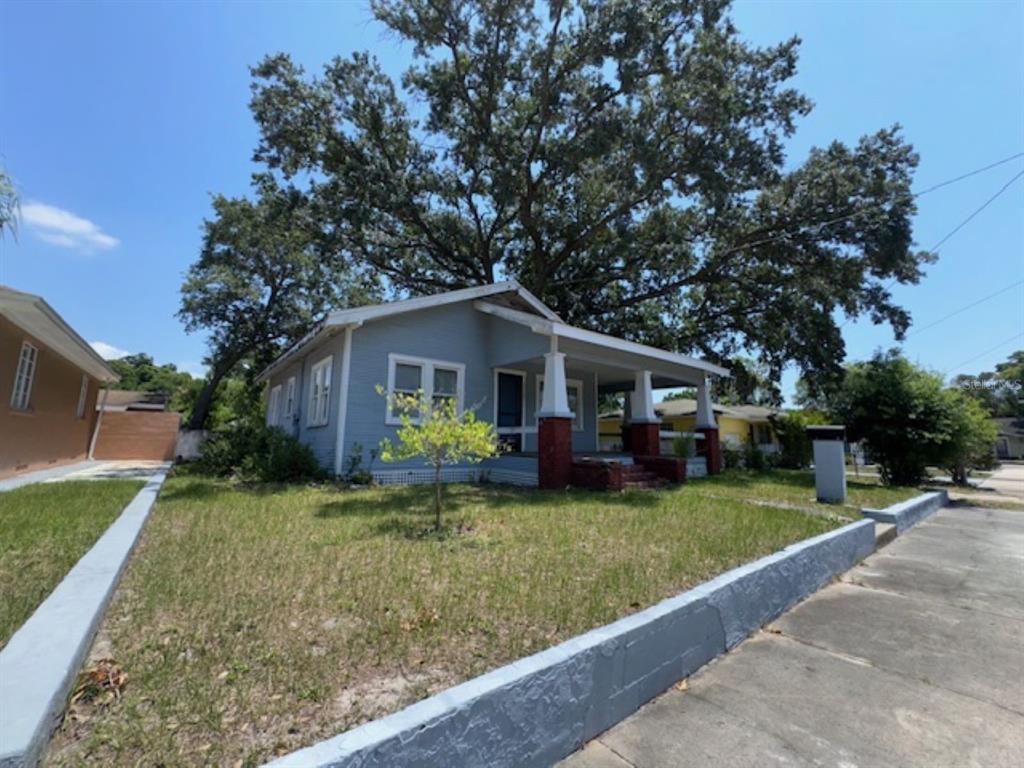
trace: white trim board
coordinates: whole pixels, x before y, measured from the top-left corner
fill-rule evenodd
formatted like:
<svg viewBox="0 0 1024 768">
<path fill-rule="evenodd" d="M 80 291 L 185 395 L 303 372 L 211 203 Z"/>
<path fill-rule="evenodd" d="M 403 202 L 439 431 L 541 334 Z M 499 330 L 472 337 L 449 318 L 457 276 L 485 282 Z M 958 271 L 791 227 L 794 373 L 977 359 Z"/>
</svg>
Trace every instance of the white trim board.
<svg viewBox="0 0 1024 768">
<path fill-rule="evenodd" d="M 353 330 L 353 326 L 345 326 L 344 346 L 342 354 L 338 403 L 338 416 L 336 430 L 336 438 L 334 462 L 334 471 L 336 476 L 342 476 L 347 415 L 347 406 L 351 369 L 351 354 Z"/>
</svg>

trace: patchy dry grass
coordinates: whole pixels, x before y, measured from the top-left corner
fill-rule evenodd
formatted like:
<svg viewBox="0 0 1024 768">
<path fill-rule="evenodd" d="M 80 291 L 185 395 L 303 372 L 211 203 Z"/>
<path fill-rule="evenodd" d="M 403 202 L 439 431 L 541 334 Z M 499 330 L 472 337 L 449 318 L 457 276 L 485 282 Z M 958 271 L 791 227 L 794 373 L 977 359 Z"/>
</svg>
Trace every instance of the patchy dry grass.
<svg viewBox="0 0 1024 768">
<path fill-rule="evenodd" d="M 781 469 L 758 472 L 735 469 L 730 469 L 717 476 L 698 479 L 680 489 L 683 494 L 713 494 L 719 498 L 726 497 L 744 500 L 758 500 L 796 506 L 819 511 L 823 509 L 837 512 L 848 517 L 860 518 L 859 510 L 864 507 L 882 508 L 920 494 L 921 490 L 913 487 L 883 486 L 877 478 L 847 479 L 847 499 L 844 505 L 831 505 L 821 504 L 816 501 L 814 471 Z"/>
<path fill-rule="evenodd" d="M 0 494 L 0 649 L 10 638 L 110 524 L 142 486 L 141 481 L 104 480 L 35 484 Z"/>
<path fill-rule="evenodd" d="M 737 565 L 835 527 L 834 523 L 797 512 L 705 498 L 684 490 L 615 494 L 542 492 L 495 486 L 449 486 L 446 536 L 430 535 L 430 489 L 421 487 L 341 491 L 324 487 L 243 488 L 203 478 L 178 476 L 167 481 L 103 627 L 103 655 L 113 656 L 128 677 L 122 697 L 104 707 L 73 707 L 47 757 L 47 765 L 253 765 L 402 707 L 451 685 L 649 605 Z"/>
</svg>

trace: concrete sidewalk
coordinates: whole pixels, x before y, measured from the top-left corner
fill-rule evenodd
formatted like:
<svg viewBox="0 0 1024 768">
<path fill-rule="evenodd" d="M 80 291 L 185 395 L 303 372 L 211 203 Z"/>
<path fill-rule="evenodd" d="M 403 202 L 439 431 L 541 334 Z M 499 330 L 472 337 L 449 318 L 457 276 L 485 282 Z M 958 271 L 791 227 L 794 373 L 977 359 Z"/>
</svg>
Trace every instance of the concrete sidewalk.
<svg viewBox="0 0 1024 768">
<path fill-rule="evenodd" d="M 45 482 L 58 482 L 68 480 L 137 479 L 147 479 L 159 472 L 167 472 L 172 462 L 140 460 L 85 460 L 13 476 L 0 481 L 0 492 L 12 490 L 29 485 Z"/>
<path fill-rule="evenodd" d="M 687 766 L 833 766 L 851 768 L 1002 766 L 1024 765 L 1024 512 L 947 507 L 845 575 L 841 583 L 829 586 L 690 679 L 685 689 L 666 693 L 562 763 L 563 768 L 683 768 Z"/>
</svg>

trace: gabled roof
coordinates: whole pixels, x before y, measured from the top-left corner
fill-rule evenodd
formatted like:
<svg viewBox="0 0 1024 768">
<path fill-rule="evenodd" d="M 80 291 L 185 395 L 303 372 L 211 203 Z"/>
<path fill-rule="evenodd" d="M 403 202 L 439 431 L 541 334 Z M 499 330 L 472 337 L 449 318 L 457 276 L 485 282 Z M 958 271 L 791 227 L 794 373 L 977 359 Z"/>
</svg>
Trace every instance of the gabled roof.
<svg viewBox="0 0 1024 768">
<path fill-rule="evenodd" d="M 347 327 L 354 328 L 381 318 L 473 300 L 476 309 L 508 321 L 526 326 L 538 333 L 556 336 L 583 344 L 655 361 L 672 366 L 681 366 L 702 376 L 707 373 L 719 376 L 728 376 L 729 372 L 723 368 L 699 359 L 565 324 L 558 315 L 516 281 L 510 280 L 487 285 L 451 291 L 434 295 L 331 312 L 324 321 L 262 371 L 256 380 L 264 381 L 275 371 L 295 358 L 307 347 Z"/>
<path fill-rule="evenodd" d="M 450 291 L 444 293 L 372 305 L 332 311 L 326 319 L 280 356 L 257 376 L 257 381 L 264 381 L 276 370 L 296 357 L 302 350 L 345 327 L 357 327 L 368 322 L 405 313 L 444 306 L 465 301 L 484 299 L 508 307 L 526 311 L 536 317 L 550 321 L 561 321 L 560 317 L 530 292 L 514 280 L 510 280 L 486 285 Z"/>
<path fill-rule="evenodd" d="M 81 336 L 75 332 L 47 302 L 40 296 L 23 292 L 4 286 L 0 286 L 0 314 L 27 334 L 35 338 L 44 346 L 91 376 L 103 382 L 118 381 L 118 376 Z"/>
<path fill-rule="evenodd" d="M 434 295 L 336 311 L 328 316 L 327 325 L 347 325 L 419 310 L 433 308 L 466 301 L 486 298 L 503 297 L 513 309 L 516 303 L 529 309 L 535 314 L 552 321 L 561 321 L 560 317 L 516 281 L 506 281 L 482 286 L 456 290 Z"/>
</svg>

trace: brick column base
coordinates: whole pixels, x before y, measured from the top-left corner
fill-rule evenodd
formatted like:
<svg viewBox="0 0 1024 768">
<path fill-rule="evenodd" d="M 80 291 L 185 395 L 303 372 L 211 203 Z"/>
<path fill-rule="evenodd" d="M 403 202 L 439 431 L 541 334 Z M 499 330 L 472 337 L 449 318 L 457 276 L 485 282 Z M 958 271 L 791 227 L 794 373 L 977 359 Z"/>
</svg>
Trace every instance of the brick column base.
<svg viewBox="0 0 1024 768">
<path fill-rule="evenodd" d="M 649 423 L 630 423 L 630 445 L 631 453 L 635 456 L 656 456 L 660 454 L 660 424 L 656 422 Z"/>
<path fill-rule="evenodd" d="M 538 486 L 545 489 L 564 489 L 570 485 L 572 476 L 572 419 L 561 417 L 541 417 L 538 426 Z"/>
<path fill-rule="evenodd" d="M 722 460 L 718 428 L 704 428 L 699 428 L 696 430 L 704 435 L 704 453 L 707 465 L 707 473 L 710 475 L 721 473 L 722 469 Z"/>
</svg>

